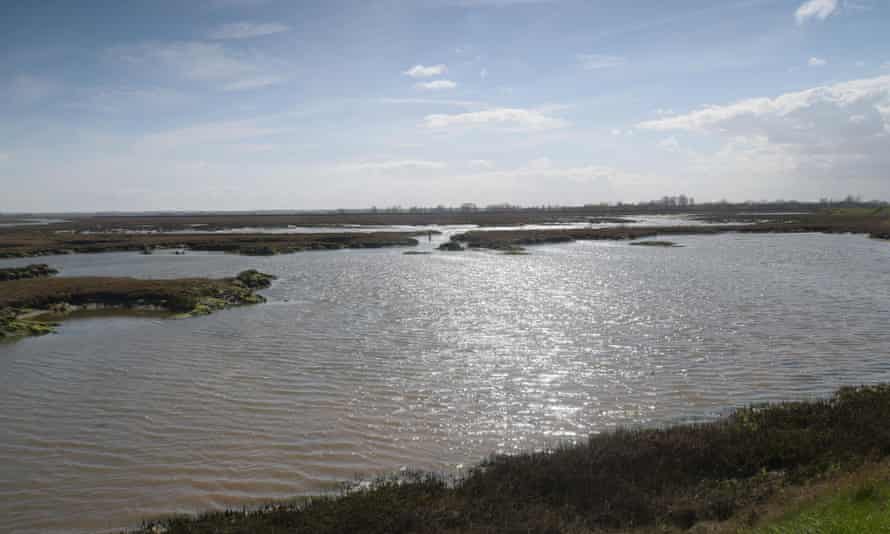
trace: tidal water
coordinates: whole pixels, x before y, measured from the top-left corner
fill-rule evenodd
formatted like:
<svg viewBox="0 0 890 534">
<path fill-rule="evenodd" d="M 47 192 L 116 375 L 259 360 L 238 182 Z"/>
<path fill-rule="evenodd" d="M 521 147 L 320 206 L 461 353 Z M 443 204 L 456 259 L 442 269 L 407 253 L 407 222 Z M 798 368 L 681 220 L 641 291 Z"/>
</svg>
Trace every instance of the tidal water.
<svg viewBox="0 0 890 534">
<path fill-rule="evenodd" d="M 272 288 L 263 292 L 270 302 L 191 319 L 112 317 L 76 319 L 64 323 L 57 334 L 0 345 L 0 532 L 93 532 L 133 526 L 148 516 L 250 505 L 274 499 L 334 490 L 341 482 L 411 468 L 456 472 L 492 452 L 512 452 L 545 447 L 623 425 L 656 425 L 713 418 L 736 406 L 757 402 L 823 397 L 840 386 L 890 380 L 890 244 L 855 235 L 740 235 L 673 237 L 683 248 L 632 247 L 624 243 L 587 242 L 531 248 L 529 256 L 508 256 L 486 251 L 403 255 L 403 249 L 323 251 L 261 258 L 219 254 L 101 254 L 38 258 L 70 276 L 111 275 L 149 277 L 228 276 L 250 267 L 280 276 Z M 33 260 L 0 261 L 0 266 L 27 264 Z"/>
</svg>

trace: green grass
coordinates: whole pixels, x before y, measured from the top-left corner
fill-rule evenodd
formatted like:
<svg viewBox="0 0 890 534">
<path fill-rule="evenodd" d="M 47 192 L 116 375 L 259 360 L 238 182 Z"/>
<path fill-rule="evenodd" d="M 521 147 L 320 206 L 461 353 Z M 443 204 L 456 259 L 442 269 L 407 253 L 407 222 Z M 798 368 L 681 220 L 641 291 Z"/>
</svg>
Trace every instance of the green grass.
<svg viewBox="0 0 890 534">
<path fill-rule="evenodd" d="M 890 533 L 890 482 L 870 482 L 828 497 L 824 497 L 785 517 L 771 524 L 752 531 L 752 534 L 841 534 Z"/>
</svg>

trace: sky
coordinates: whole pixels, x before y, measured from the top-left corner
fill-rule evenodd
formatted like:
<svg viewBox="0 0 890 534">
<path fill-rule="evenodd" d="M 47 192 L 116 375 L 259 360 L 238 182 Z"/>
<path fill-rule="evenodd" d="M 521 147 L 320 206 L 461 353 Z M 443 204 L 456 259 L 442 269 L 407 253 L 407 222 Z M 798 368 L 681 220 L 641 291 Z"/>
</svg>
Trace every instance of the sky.
<svg viewBox="0 0 890 534">
<path fill-rule="evenodd" d="M 508 203 L 530 205 L 642 201 L 684 193 L 701 201 L 841 198 L 849 194 L 890 201 L 890 0 L 686 0 L 629 2 L 581 0 L 143 0 L 0 0 L 0 212 L 309 209 Z"/>
</svg>

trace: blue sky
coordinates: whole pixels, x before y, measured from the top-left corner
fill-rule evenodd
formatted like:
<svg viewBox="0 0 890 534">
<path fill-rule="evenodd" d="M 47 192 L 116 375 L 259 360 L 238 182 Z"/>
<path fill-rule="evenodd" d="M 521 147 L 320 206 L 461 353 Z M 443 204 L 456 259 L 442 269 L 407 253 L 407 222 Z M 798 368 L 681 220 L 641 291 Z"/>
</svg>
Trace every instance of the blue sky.
<svg viewBox="0 0 890 534">
<path fill-rule="evenodd" d="M 5 0 L 0 9 L 0 211 L 33 211 L 203 209 L 289 209 L 508 202 L 532 205 L 645 200 L 683 192 L 702 200 L 814 199 L 858 194 L 866 198 L 890 198 L 890 0 L 601 2 L 576 0 L 420 0 L 308 1 L 260 0 L 122 1 Z"/>
</svg>

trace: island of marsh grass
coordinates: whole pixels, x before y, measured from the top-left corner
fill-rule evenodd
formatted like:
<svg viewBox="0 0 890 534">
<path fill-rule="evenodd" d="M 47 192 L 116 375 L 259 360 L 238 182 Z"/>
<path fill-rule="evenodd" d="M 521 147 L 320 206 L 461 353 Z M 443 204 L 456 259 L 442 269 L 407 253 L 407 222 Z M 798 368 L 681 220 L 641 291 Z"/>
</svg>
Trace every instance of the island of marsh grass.
<svg viewBox="0 0 890 534">
<path fill-rule="evenodd" d="M 672 241 L 656 240 L 645 240 L 643 241 L 637 241 L 629 244 L 635 246 L 656 247 L 666 247 L 664 248 L 683 247 Z"/>
<path fill-rule="evenodd" d="M 703 225 L 693 226 L 637 227 L 623 226 L 600 228 L 579 228 L 567 229 L 472 231 L 454 235 L 451 240 L 464 244 L 470 248 L 484 248 L 504 250 L 519 246 L 545 244 L 566 243 L 578 240 L 635 240 L 662 236 L 685 235 L 715 235 L 729 232 L 744 233 L 848 233 L 865 234 L 877 239 L 890 239 L 890 216 L 874 215 L 801 214 L 797 215 L 775 215 L 751 224 Z"/>
<path fill-rule="evenodd" d="M 427 473 L 380 481 L 372 487 L 249 511 L 212 512 L 193 517 L 179 516 L 146 523 L 137 533 L 395 533 L 570 533 L 643 531 L 648 532 L 682 531 L 698 525 L 757 524 L 757 516 L 751 511 L 780 492 L 890 458 L 890 385 L 841 389 L 828 400 L 784 403 L 740 409 L 715 422 L 653 429 L 629 429 L 593 436 L 581 443 L 561 446 L 551 451 L 491 457 L 455 481 Z"/>
<path fill-rule="evenodd" d="M 390 232 L 364 233 L 320 234 L 148 234 L 59 232 L 55 230 L 8 229 L 0 232 L 0 258 L 41 256 L 59 254 L 134 251 L 149 253 L 156 249 L 185 249 L 199 251 L 216 251 L 252 255 L 270 255 L 310 250 L 329 250 L 413 246 L 418 244 L 414 233 Z"/>
<path fill-rule="evenodd" d="M 73 311 L 92 308 L 155 309 L 181 315 L 201 315 L 232 306 L 265 302 L 255 291 L 269 286 L 274 277 L 249 269 L 232 278 L 216 279 L 199 278 L 146 280 L 133 278 L 83 277 L 14 280 L 0 284 L 0 338 L 52 333 L 55 322 L 44 318 L 60 318 Z"/>
</svg>

